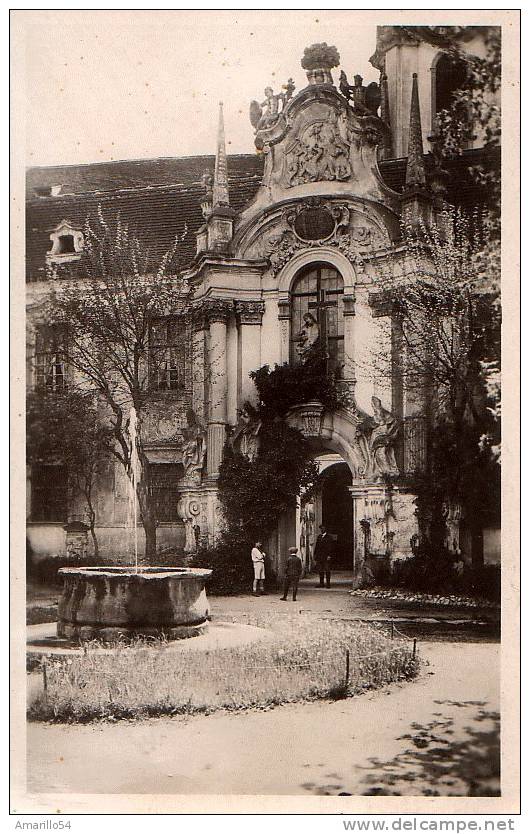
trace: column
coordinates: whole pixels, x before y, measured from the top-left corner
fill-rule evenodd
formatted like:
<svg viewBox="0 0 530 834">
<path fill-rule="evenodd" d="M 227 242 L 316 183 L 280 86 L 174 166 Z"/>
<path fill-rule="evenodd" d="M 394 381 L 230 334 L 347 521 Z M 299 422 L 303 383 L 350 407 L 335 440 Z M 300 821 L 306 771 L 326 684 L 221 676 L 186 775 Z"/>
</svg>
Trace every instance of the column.
<svg viewBox="0 0 530 834">
<path fill-rule="evenodd" d="M 236 306 L 236 311 L 239 330 L 239 341 L 241 374 L 238 401 L 239 409 L 247 400 L 254 404 L 258 398 L 255 386 L 249 375 L 251 371 L 257 370 L 261 365 L 261 328 L 264 305 L 262 301 L 237 301 Z"/>
<path fill-rule="evenodd" d="M 291 310 L 289 297 L 285 298 L 280 298 L 278 301 L 278 316 L 280 332 L 280 364 L 289 363 L 290 359 L 290 326 Z"/>
<path fill-rule="evenodd" d="M 207 448 L 207 473 L 209 478 L 218 478 L 226 435 L 227 413 L 227 352 L 226 348 L 227 320 L 233 308 L 232 302 L 214 299 L 207 302 L 205 311 L 209 325 L 208 373 L 209 377 L 209 410 Z"/>
<path fill-rule="evenodd" d="M 193 311 L 192 324 L 192 355 L 191 359 L 192 377 L 192 407 L 201 423 L 206 423 L 208 418 L 205 405 L 206 397 L 205 383 L 206 381 L 206 363 L 205 334 L 207 325 L 202 308 L 198 308 Z"/>
</svg>

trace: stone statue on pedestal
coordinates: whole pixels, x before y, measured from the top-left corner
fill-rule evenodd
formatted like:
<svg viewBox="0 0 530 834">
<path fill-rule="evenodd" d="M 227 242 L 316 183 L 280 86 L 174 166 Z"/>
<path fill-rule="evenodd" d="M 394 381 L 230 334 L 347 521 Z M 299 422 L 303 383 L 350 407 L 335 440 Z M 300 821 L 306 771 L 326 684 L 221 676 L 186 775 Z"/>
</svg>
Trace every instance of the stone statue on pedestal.
<svg viewBox="0 0 530 834">
<path fill-rule="evenodd" d="M 188 554 L 195 552 L 199 543 L 200 527 L 198 523 L 198 519 L 201 510 L 199 499 L 192 492 L 184 490 L 180 498 L 178 506 L 178 513 L 184 525 L 185 535 L 185 539 L 184 552 Z"/>
<path fill-rule="evenodd" d="M 187 425 L 183 431 L 184 441 L 182 447 L 182 461 L 184 469 L 184 478 L 187 483 L 196 484 L 200 484 L 202 471 L 206 455 L 207 444 L 206 443 L 206 431 L 196 416 L 192 408 L 187 410 Z"/>
<path fill-rule="evenodd" d="M 375 475 L 379 476 L 399 474 L 394 451 L 394 444 L 399 432 L 399 420 L 389 411 L 383 407 L 380 398 L 373 396 L 372 401 L 374 413 L 375 426 L 370 436 L 370 451 L 372 468 Z"/>
<path fill-rule="evenodd" d="M 259 446 L 259 441 L 258 437 L 261 426 L 261 422 L 258 417 L 256 410 L 249 403 L 245 403 L 244 407 L 238 411 L 239 417 L 238 423 L 235 427 L 229 440 L 229 442 L 233 450 L 237 451 L 242 455 L 253 461 L 257 454 Z"/>
</svg>

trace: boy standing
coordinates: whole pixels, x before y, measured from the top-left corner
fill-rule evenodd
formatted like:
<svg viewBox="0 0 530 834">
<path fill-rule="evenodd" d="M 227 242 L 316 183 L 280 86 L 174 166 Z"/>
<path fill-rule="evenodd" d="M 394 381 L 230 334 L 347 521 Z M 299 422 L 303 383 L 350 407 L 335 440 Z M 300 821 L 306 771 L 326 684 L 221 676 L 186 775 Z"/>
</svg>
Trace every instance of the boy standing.
<svg viewBox="0 0 530 834">
<path fill-rule="evenodd" d="M 283 595 L 280 599 L 286 602 L 289 589 L 292 586 L 292 597 L 293 601 L 296 601 L 297 590 L 299 581 L 302 571 L 302 562 L 300 558 L 297 554 L 297 548 L 292 546 L 289 550 L 289 554 L 286 562 Z"/>
<path fill-rule="evenodd" d="M 257 541 L 251 551 L 251 555 L 254 571 L 253 594 L 254 596 L 258 596 L 260 591 L 264 595 L 265 565 L 265 554 L 262 550 L 262 542 Z"/>
</svg>

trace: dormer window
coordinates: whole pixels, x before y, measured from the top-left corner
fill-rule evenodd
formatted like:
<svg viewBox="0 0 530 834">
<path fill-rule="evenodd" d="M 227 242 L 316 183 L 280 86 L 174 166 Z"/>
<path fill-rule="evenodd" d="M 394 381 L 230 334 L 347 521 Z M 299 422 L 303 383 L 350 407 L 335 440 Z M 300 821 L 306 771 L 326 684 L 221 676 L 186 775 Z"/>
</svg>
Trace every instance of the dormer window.
<svg viewBox="0 0 530 834">
<path fill-rule="evenodd" d="M 74 236 L 67 234 L 61 234 L 58 239 L 58 254 L 71 254 L 75 253 Z"/>
<path fill-rule="evenodd" d="M 34 192 L 35 196 L 39 197 L 60 196 L 62 189 L 62 185 L 52 185 L 50 186 L 43 186 L 34 188 Z"/>
<path fill-rule="evenodd" d="M 56 228 L 51 231 L 50 236 L 52 243 L 51 249 L 47 254 L 47 259 L 52 262 L 59 262 L 70 261 L 79 259 L 83 248 L 84 241 L 83 234 L 80 229 L 75 227 L 68 220 L 63 220 Z"/>
</svg>

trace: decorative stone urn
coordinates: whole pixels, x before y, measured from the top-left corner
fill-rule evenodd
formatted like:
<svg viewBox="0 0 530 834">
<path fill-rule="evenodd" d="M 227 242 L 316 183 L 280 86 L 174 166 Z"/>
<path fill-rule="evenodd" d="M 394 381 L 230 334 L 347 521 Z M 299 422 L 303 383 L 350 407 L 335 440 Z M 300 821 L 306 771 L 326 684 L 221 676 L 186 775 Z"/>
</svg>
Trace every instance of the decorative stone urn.
<svg viewBox="0 0 530 834">
<path fill-rule="evenodd" d="M 332 84 L 333 81 L 331 73 L 331 69 L 338 66 L 340 62 L 340 56 L 335 46 L 328 46 L 326 42 L 314 44 L 306 48 L 300 65 L 306 70 L 306 74 L 310 85 L 319 84 Z"/>
<path fill-rule="evenodd" d="M 59 574 L 64 581 L 63 591 L 59 602 L 57 636 L 73 640 L 98 639 L 109 642 L 123 637 L 150 636 L 177 639 L 201 633 L 207 625 L 210 610 L 204 585 L 213 571 L 200 568 L 139 567 L 137 572 L 132 567 L 107 566 L 105 567 L 60 568 Z"/>
</svg>

